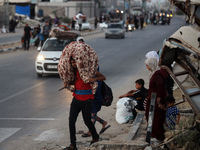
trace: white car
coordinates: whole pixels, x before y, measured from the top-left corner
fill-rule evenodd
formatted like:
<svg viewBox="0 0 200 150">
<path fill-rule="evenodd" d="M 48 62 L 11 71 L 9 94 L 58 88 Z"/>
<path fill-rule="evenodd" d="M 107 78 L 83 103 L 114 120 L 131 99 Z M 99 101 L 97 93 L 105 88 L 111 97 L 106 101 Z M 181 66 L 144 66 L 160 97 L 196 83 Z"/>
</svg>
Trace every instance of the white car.
<svg viewBox="0 0 200 150">
<path fill-rule="evenodd" d="M 82 25 L 81 30 L 91 30 L 92 28 L 91 24 L 87 21 L 83 22 Z M 78 21 L 76 21 L 75 26 L 75 30 L 79 30 L 79 26 Z"/>
<path fill-rule="evenodd" d="M 120 23 L 109 23 L 107 29 L 105 31 L 105 38 L 116 37 L 121 38 L 125 38 L 125 31 L 124 26 Z"/>
<path fill-rule="evenodd" d="M 73 39 L 58 39 L 55 37 L 51 37 L 53 38 L 48 38 L 44 44 L 43 44 L 42 48 L 40 47 L 37 49 L 40 51 L 35 62 L 35 66 L 36 72 L 38 77 L 42 77 L 45 74 L 58 74 L 57 68 L 59 61 L 61 55 L 63 50 L 65 47 L 67 45 L 73 41 L 83 41 L 83 38 L 81 37 L 77 37 Z"/>
<path fill-rule="evenodd" d="M 98 23 L 98 28 L 103 29 L 107 28 L 108 26 L 109 25 L 105 22 L 101 22 L 103 23 Z"/>
</svg>

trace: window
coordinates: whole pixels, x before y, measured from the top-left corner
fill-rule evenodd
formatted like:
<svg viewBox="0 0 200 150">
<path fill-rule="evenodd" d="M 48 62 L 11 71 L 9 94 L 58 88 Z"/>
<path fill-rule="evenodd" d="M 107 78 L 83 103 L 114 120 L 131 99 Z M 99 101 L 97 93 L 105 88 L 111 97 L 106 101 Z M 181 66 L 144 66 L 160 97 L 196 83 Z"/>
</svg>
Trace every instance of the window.
<svg viewBox="0 0 200 150">
<path fill-rule="evenodd" d="M 52 39 L 54 40 L 48 39 L 50 40 L 47 40 L 43 48 L 43 51 L 63 51 L 63 50 L 65 47 L 66 46 L 73 41 L 75 41 L 70 39 L 71 40 L 64 40 Z"/>
</svg>

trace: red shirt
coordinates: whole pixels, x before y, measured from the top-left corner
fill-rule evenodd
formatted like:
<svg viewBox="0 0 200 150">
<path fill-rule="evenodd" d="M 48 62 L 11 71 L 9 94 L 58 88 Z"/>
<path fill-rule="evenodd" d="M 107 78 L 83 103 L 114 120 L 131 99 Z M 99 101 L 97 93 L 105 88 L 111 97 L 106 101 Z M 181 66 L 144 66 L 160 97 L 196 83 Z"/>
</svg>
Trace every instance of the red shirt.
<svg viewBox="0 0 200 150">
<path fill-rule="evenodd" d="M 92 88 L 89 83 L 85 83 L 81 78 L 77 69 L 76 68 L 75 75 L 75 92 L 73 94 L 74 97 L 79 100 L 84 101 L 88 100 L 89 99 L 94 99 L 94 96 L 92 92 Z"/>
</svg>

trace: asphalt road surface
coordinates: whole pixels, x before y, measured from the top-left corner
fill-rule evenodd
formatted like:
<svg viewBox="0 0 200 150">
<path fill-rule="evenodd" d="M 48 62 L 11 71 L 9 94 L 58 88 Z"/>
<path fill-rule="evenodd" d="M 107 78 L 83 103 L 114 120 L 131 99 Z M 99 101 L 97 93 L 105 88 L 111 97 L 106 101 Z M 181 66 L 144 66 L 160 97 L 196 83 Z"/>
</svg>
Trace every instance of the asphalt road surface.
<svg viewBox="0 0 200 150">
<path fill-rule="evenodd" d="M 72 98 L 71 93 L 63 91 L 58 93 L 58 89 L 64 86 L 59 76 L 45 76 L 41 78 L 38 78 L 34 67 L 35 60 L 38 53 L 36 48 L 32 47 L 29 51 L 25 51 L 21 50 L 9 53 L 4 53 L 0 54 L 0 132 L 0 150 L 15 150 L 30 149 L 28 141 L 38 141 L 45 137 L 44 131 L 48 130 L 51 133 L 55 135 L 62 136 L 62 132 L 58 134 L 60 126 L 59 125 L 66 116 L 66 112 L 68 113 L 70 103 Z M 163 45 L 163 41 L 175 32 L 184 23 L 181 17 L 174 17 L 171 21 L 171 25 L 149 25 L 142 30 L 138 30 L 131 32 L 126 32 L 125 39 L 105 39 L 104 33 L 101 33 L 84 37 L 86 43 L 93 47 L 97 53 L 99 58 L 100 70 L 107 78 L 107 83 L 115 90 L 116 87 L 126 85 L 130 80 L 130 76 L 134 75 L 145 69 L 144 61 L 145 59 L 145 54 L 149 51 L 153 50 L 157 51 L 161 49 Z M 67 124 L 64 128 L 68 128 Z"/>
</svg>

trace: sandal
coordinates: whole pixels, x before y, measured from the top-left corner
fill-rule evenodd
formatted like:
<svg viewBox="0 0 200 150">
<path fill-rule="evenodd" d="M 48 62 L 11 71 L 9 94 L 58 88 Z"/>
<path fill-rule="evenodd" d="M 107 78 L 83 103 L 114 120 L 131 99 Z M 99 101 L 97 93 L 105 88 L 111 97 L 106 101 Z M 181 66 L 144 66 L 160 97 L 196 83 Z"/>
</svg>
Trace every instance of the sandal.
<svg viewBox="0 0 200 150">
<path fill-rule="evenodd" d="M 64 150 L 79 150 L 77 148 L 71 145 L 70 146 L 63 149 Z"/>
<path fill-rule="evenodd" d="M 99 133 L 100 134 L 104 133 L 107 129 L 111 127 L 111 125 L 110 125 L 106 126 L 106 127 L 101 129 Z"/>
<path fill-rule="evenodd" d="M 91 135 L 87 133 L 85 133 L 81 135 L 83 136 L 81 137 L 90 137 Z"/>
</svg>

